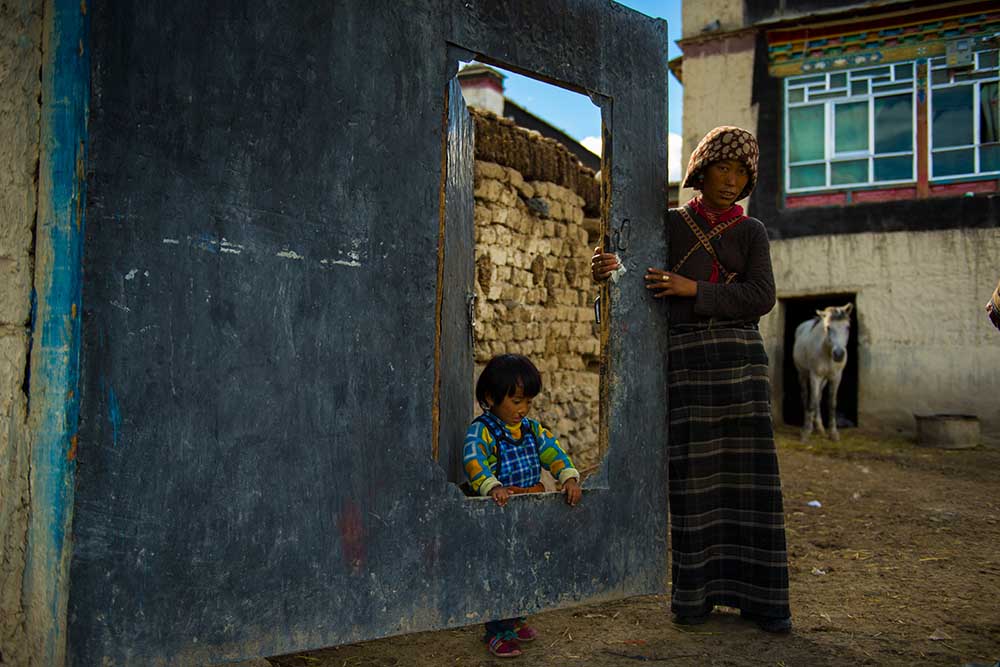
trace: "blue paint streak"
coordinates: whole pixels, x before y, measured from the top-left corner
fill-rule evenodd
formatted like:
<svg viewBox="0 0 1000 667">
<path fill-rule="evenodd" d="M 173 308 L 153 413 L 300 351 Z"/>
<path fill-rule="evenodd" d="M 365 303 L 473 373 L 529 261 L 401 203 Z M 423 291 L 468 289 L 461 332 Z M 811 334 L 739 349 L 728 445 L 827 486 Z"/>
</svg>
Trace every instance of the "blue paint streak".
<svg viewBox="0 0 1000 667">
<path fill-rule="evenodd" d="M 206 233 L 202 233 L 199 238 L 193 241 L 193 245 L 201 250 L 216 254 L 220 253 L 219 241 L 214 237 Z"/>
<path fill-rule="evenodd" d="M 109 410 L 109 420 L 112 426 L 113 436 L 113 443 L 114 447 L 117 447 L 118 441 L 118 435 L 121 423 L 121 417 L 117 398 L 113 388 L 109 388 L 108 396 Z"/>
<path fill-rule="evenodd" d="M 40 624 L 34 628 L 43 642 L 35 648 L 38 664 L 58 665 L 65 654 L 70 545 L 68 538 L 72 517 L 75 462 L 68 457 L 78 425 L 79 405 L 78 397 L 82 271 L 83 215 L 85 207 L 84 173 L 87 117 L 90 91 L 89 22 L 80 0 L 53 0 L 46 21 L 50 23 L 43 49 L 42 78 L 42 108 L 36 256 L 41 271 L 36 281 L 37 312 L 33 322 L 29 424 L 32 431 L 31 511 L 23 595 L 30 621 Z M 44 610 L 38 609 L 35 600 L 44 604 Z"/>
</svg>

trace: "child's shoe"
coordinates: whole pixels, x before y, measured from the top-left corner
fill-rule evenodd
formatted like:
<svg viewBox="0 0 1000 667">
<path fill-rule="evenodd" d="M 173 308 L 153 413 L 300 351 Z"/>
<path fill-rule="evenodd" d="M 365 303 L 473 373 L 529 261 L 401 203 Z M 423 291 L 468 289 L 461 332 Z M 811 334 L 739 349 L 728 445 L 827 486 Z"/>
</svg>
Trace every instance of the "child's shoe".
<svg viewBox="0 0 1000 667">
<path fill-rule="evenodd" d="M 527 642 L 534 641 L 538 635 L 537 631 L 531 626 L 527 624 L 526 620 L 519 620 L 515 628 L 515 632 L 518 642 Z"/>
<path fill-rule="evenodd" d="M 491 637 L 488 643 L 489 652 L 496 657 L 501 658 L 511 658 L 519 656 L 522 652 L 513 632 L 505 632 Z"/>
</svg>

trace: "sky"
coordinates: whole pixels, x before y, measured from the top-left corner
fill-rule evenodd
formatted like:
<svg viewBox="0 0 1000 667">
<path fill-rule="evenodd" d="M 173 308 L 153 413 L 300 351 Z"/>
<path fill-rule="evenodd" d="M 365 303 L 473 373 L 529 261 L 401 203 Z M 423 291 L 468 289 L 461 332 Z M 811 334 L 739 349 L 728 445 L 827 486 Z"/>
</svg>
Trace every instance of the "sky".
<svg viewBox="0 0 1000 667">
<path fill-rule="evenodd" d="M 512 101 L 576 139 L 596 153 L 600 154 L 600 132 L 601 124 L 600 111 L 587 97 L 504 70 L 505 78 L 505 95 Z M 616 0 L 621 4 L 651 17 L 665 19 L 668 23 L 668 54 L 671 59 L 682 54 L 675 43 L 681 36 L 680 0 Z M 672 74 L 668 74 L 669 176 L 670 180 L 679 180 L 681 168 L 680 160 L 682 92 L 681 85 Z"/>
</svg>

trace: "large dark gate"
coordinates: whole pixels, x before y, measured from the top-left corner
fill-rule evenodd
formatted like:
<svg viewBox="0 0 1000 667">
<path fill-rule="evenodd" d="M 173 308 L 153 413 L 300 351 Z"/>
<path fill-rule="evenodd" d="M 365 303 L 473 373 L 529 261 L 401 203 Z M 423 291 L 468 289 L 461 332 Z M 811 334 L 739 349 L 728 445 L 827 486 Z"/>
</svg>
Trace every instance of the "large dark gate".
<svg viewBox="0 0 1000 667">
<path fill-rule="evenodd" d="M 103 2 L 91 5 L 92 92 L 89 143 L 80 423 L 68 629 L 72 665 L 198 664 L 319 647 L 413 631 L 457 626 L 559 606 L 665 590 L 666 571 L 665 332 L 662 311 L 644 295 L 641 269 L 665 262 L 662 222 L 666 177 L 666 25 L 605 0 L 369 0 L 362 2 L 177 1 Z M 626 276 L 606 296 L 603 424 L 609 454 L 575 510 L 555 496 L 519 498 L 504 508 L 466 497 L 447 480 L 448 430 L 472 400 L 449 386 L 451 356 L 466 354 L 465 279 L 447 280 L 449 225 L 473 224 L 447 212 L 448 87 L 461 53 L 540 76 L 600 99 L 606 124 L 605 217 L 613 233 L 627 220 Z"/>
</svg>

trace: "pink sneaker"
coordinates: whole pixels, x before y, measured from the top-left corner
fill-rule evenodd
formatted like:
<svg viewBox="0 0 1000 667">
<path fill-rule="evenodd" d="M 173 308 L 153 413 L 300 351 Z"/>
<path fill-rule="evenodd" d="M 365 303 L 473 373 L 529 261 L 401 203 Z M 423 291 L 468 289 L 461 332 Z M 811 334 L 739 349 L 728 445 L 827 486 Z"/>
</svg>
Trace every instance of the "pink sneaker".
<svg viewBox="0 0 1000 667">
<path fill-rule="evenodd" d="M 534 640 L 537 638 L 538 634 L 536 630 L 525 622 L 519 622 L 515 629 L 515 633 L 519 642 L 529 642 Z"/>
<path fill-rule="evenodd" d="M 517 641 L 512 639 L 505 639 L 498 635 L 490 639 L 488 647 L 491 654 L 499 658 L 511 658 L 519 656 L 522 652 Z"/>
</svg>

